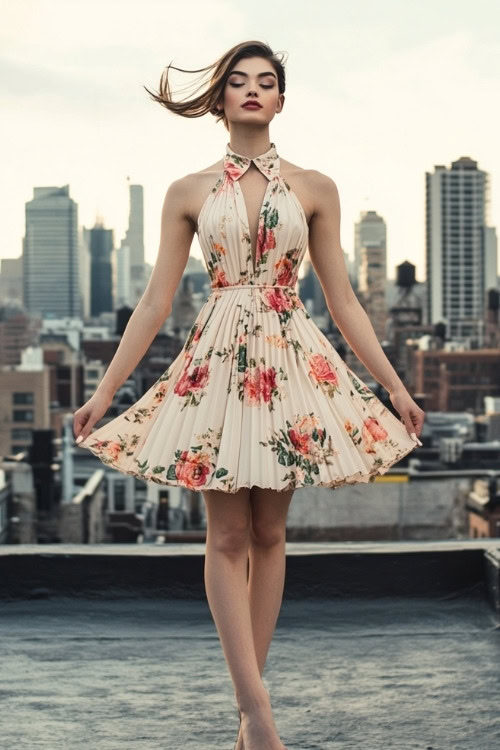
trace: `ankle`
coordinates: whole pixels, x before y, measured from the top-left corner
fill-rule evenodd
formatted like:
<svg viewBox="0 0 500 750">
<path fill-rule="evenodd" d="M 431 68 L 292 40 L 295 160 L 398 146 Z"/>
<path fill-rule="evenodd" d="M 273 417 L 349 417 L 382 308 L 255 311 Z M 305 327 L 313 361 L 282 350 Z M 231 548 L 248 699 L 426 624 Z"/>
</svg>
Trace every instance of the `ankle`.
<svg viewBox="0 0 500 750">
<path fill-rule="evenodd" d="M 263 709 L 268 709 L 270 705 L 270 697 L 268 691 L 263 687 L 259 692 L 246 696 L 237 697 L 238 709 L 242 716 L 244 715 L 250 715 Z"/>
</svg>

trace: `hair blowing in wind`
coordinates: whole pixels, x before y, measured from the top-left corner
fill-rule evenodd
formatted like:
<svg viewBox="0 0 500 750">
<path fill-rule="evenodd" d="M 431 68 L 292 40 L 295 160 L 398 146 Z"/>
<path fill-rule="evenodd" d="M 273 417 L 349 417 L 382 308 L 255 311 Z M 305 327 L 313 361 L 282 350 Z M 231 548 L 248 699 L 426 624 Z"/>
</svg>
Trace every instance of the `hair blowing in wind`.
<svg viewBox="0 0 500 750">
<path fill-rule="evenodd" d="M 274 52 L 267 43 L 256 41 L 247 41 L 235 45 L 213 63 L 203 68 L 187 70 L 173 66 L 171 62 L 162 73 L 158 92 L 154 93 L 144 86 L 152 98 L 175 114 L 191 118 L 200 117 L 208 113 L 216 116 L 216 122 L 223 120 L 227 129 L 227 123 L 221 103 L 226 82 L 231 70 L 238 61 L 244 58 L 261 57 L 270 61 L 274 68 L 278 79 L 278 86 L 280 94 L 285 92 L 285 64 L 287 56 L 285 52 Z M 188 93 L 185 97 L 174 102 L 169 75 L 170 69 L 184 73 L 199 74 L 193 82 L 180 89 L 177 93 L 181 94 Z"/>
</svg>

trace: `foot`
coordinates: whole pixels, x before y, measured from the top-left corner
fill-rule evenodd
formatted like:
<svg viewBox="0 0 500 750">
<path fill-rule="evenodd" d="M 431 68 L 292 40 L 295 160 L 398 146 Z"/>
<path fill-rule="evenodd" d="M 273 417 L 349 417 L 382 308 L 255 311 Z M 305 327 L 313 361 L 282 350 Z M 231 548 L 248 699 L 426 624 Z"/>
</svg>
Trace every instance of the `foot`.
<svg viewBox="0 0 500 750">
<path fill-rule="evenodd" d="M 244 750 L 244 745 L 242 733 L 241 728 L 241 724 L 239 730 L 239 731 L 236 743 L 234 747 L 234 750 Z"/>
<path fill-rule="evenodd" d="M 286 746 L 282 743 L 278 735 L 273 719 L 270 701 L 265 704 L 253 708 L 249 711 L 241 710 L 241 721 L 240 732 L 235 750 L 240 750 L 244 747 L 247 750 L 287 750 Z M 241 746 L 238 745 L 241 737 Z"/>
</svg>

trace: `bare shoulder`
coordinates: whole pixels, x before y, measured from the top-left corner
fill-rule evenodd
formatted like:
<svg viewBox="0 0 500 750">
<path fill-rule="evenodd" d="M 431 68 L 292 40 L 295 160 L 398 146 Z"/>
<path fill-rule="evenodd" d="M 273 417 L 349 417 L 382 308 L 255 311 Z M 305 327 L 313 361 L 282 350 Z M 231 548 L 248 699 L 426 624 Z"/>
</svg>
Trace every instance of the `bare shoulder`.
<svg viewBox="0 0 500 750">
<path fill-rule="evenodd" d="M 323 193 L 325 191 L 328 193 L 333 194 L 338 192 L 336 183 L 331 177 L 317 170 L 309 170 L 310 174 L 310 178 L 315 189 Z"/>
<path fill-rule="evenodd" d="M 331 204 L 332 198 L 336 198 L 338 195 L 337 187 L 333 179 L 318 170 L 314 169 L 303 168 L 286 160 L 281 159 L 280 164 L 282 176 L 296 194 L 302 205 L 309 221 L 320 208 L 323 203 L 327 202 Z"/>
<path fill-rule="evenodd" d="M 210 193 L 217 181 L 223 175 L 223 163 L 221 160 L 207 167 L 195 172 L 189 173 L 173 181 L 170 185 L 167 193 L 180 208 L 183 214 L 190 222 L 196 231 L 197 225 L 197 219 L 204 202 Z"/>
</svg>

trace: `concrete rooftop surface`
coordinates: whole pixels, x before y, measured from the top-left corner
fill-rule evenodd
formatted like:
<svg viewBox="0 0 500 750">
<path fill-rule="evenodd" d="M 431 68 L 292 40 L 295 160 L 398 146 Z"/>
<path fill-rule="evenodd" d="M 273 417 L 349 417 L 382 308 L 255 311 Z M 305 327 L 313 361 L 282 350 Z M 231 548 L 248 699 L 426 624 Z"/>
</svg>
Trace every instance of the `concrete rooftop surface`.
<svg viewBox="0 0 500 750">
<path fill-rule="evenodd" d="M 495 750 L 500 747 L 500 638 L 492 608 L 474 590 L 469 594 L 448 594 L 441 597 L 394 597 L 284 600 L 264 673 L 280 737 L 289 750 Z M 18 599 L 0 601 L 1 675 L 0 747 L 4 750 L 80 750 L 232 750 L 237 734 L 238 720 L 233 689 L 207 601 L 157 598 L 98 599 L 57 596 L 43 599 Z"/>
</svg>

